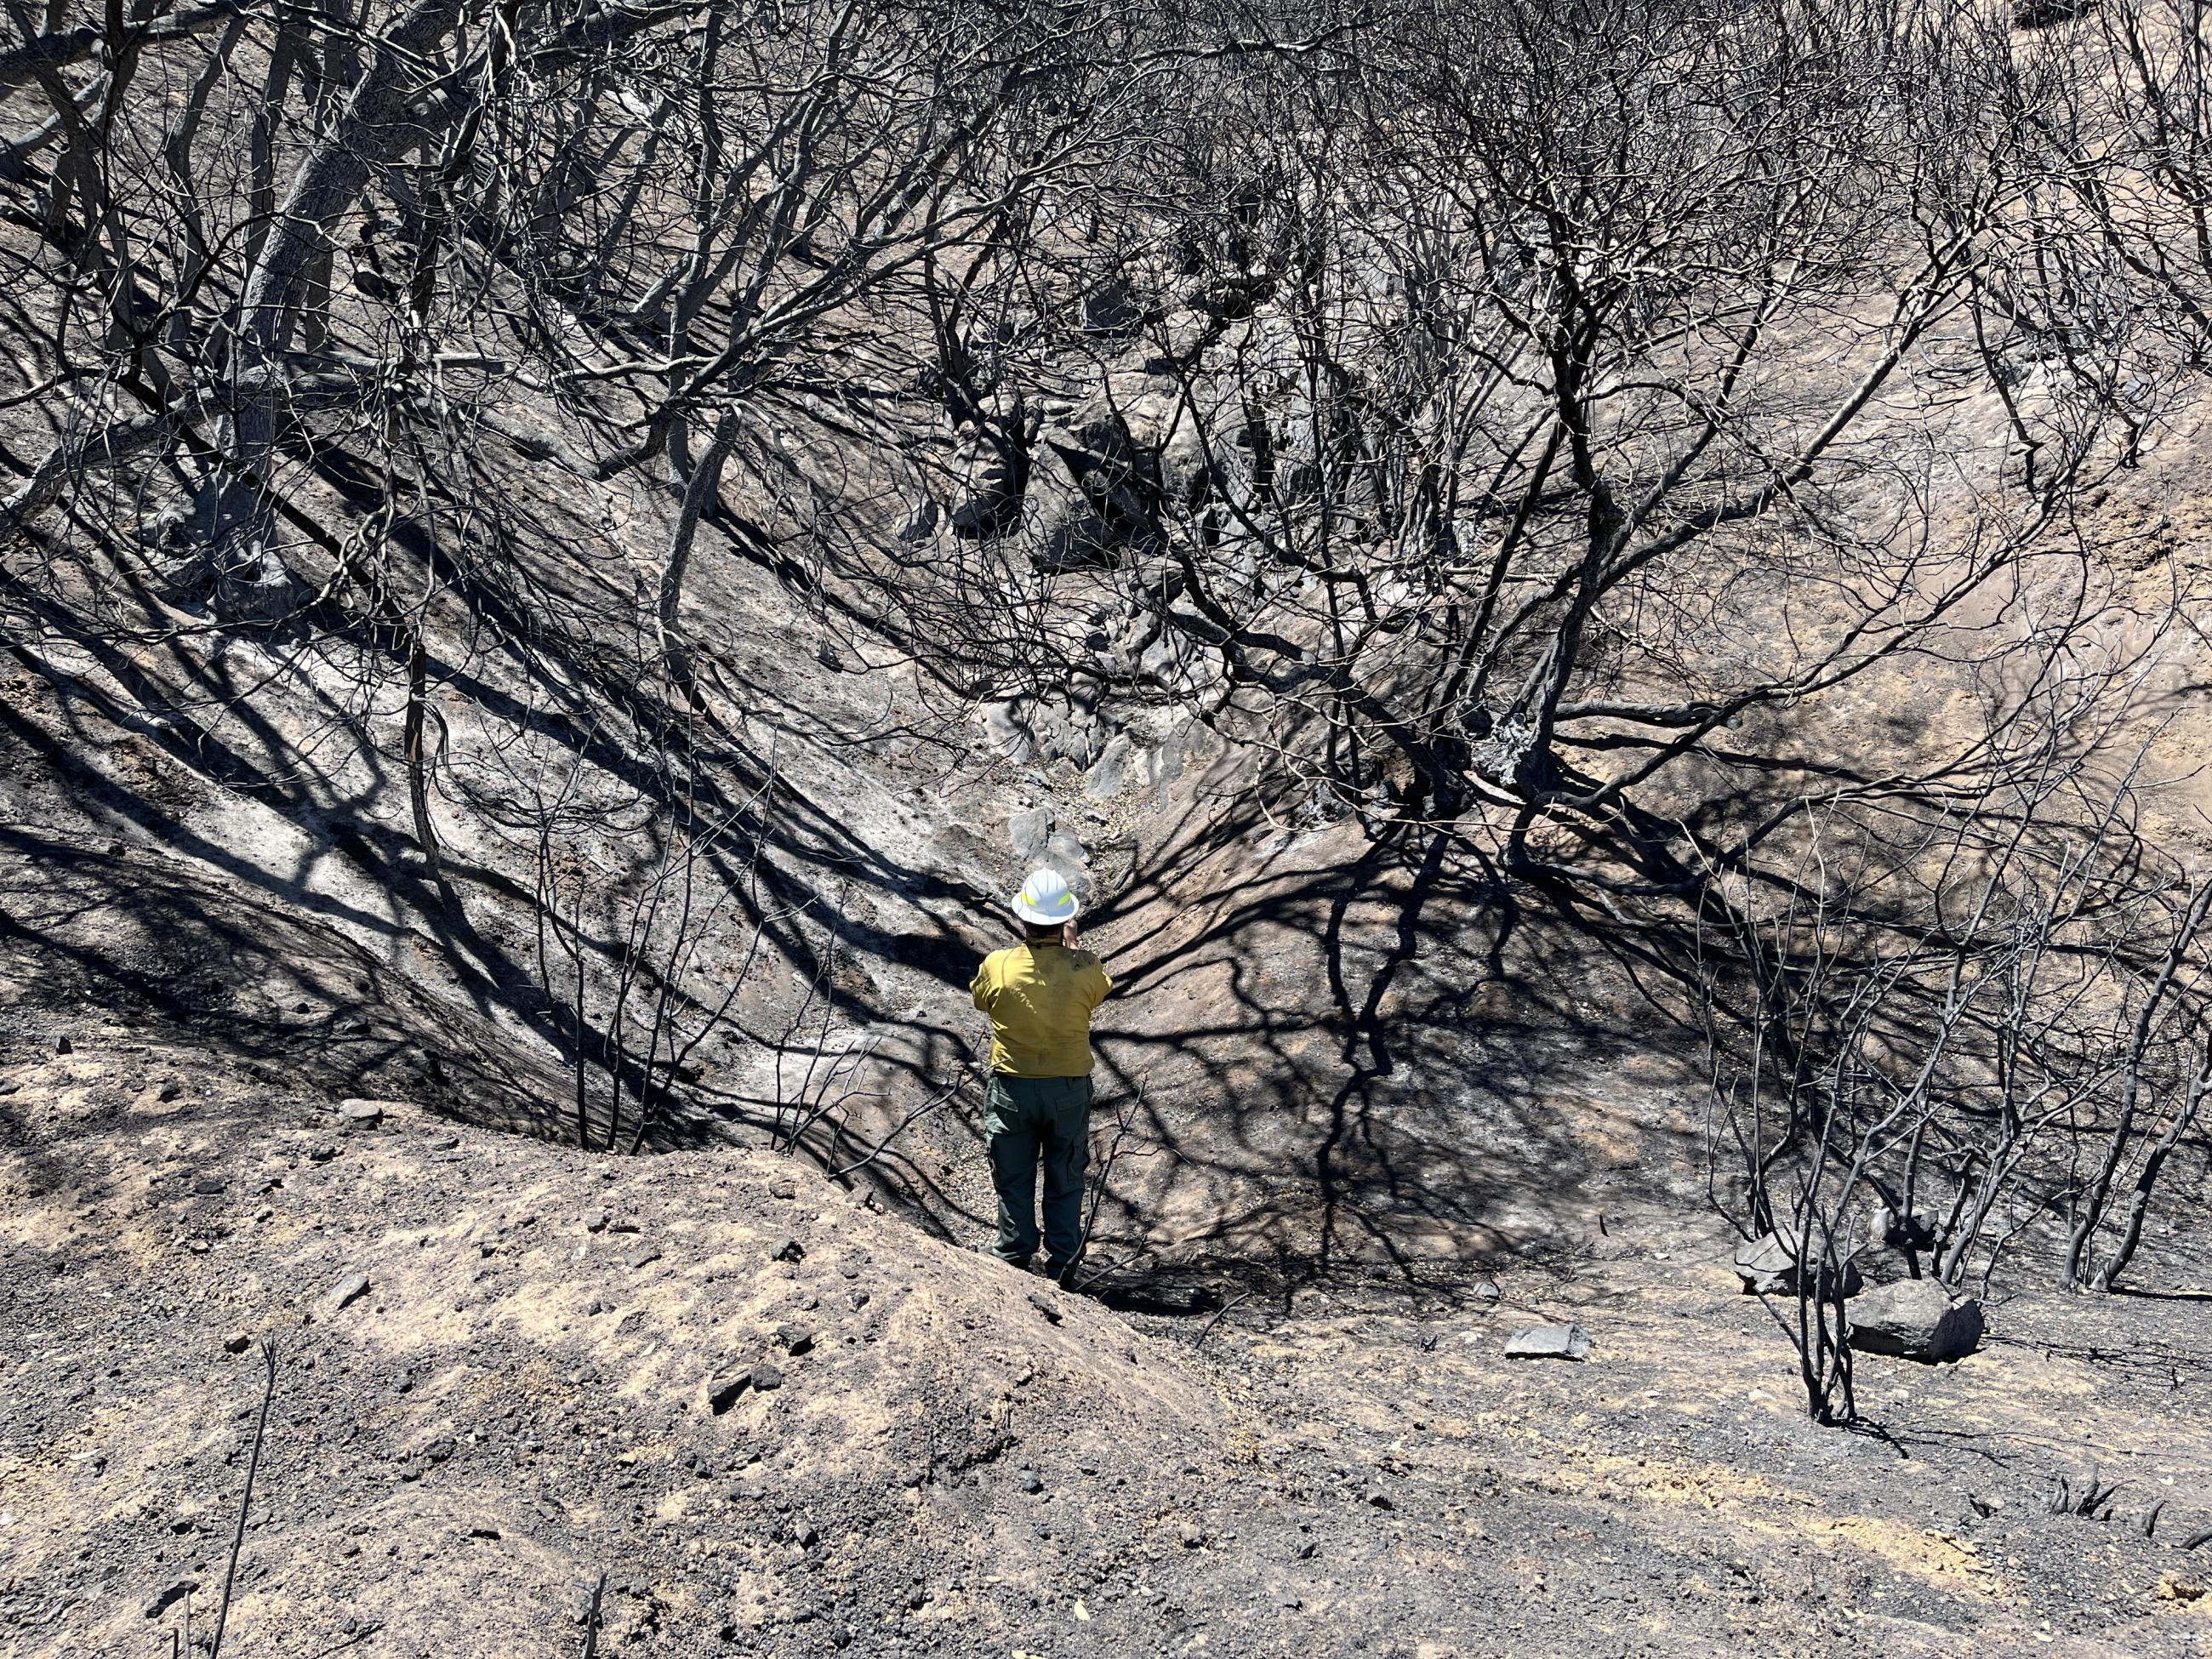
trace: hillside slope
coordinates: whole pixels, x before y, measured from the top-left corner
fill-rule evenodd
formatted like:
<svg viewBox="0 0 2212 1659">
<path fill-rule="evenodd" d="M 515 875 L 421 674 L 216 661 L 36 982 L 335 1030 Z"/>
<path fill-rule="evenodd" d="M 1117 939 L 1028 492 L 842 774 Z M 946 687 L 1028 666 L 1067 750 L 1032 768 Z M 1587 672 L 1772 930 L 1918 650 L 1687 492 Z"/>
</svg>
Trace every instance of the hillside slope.
<svg viewBox="0 0 2212 1659">
<path fill-rule="evenodd" d="M 2085 1319 L 2078 1299 L 2009 1301 L 1988 1351 L 1941 1371 L 1868 1358 L 1861 1383 L 1885 1438 L 1815 1431 L 1796 1411 L 1784 1345 L 1727 1271 L 1713 1235 L 1647 1212 L 1498 1273 L 1361 1278 L 1209 1312 L 1115 1311 L 920 1235 L 787 1157 L 717 1149 L 635 1160 L 584 1156 L 385 1105 L 374 1123 L 89 1011 L 0 1066 L 0 1324 L 9 1332 L 0 1384 L 18 1404 L 0 1454 L 0 1629 L 25 1657 L 137 1650 L 191 1622 L 204 1640 L 220 1587 L 262 1384 L 255 1338 L 277 1342 L 276 1385 L 225 1649 L 275 1655 L 573 1656 L 592 1589 L 605 1573 L 601 1653 L 1380 1654 L 1438 1659 L 1581 1655 L 2056 1653 L 2088 1659 L 2195 1655 L 2208 1636 L 2205 1559 L 2178 1546 L 2212 1525 L 2212 1358 L 2196 1350 L 2197 1305 L 2135 1300 Z M 1503 1337 L 1536 1318 L 1577 1319 L 1597 1341 L 1582 1365 L 1503 1359 Z M 2044 1512 L 2051 1474 L 2124 1482 L 2109 1522 Z"/>
</svg>

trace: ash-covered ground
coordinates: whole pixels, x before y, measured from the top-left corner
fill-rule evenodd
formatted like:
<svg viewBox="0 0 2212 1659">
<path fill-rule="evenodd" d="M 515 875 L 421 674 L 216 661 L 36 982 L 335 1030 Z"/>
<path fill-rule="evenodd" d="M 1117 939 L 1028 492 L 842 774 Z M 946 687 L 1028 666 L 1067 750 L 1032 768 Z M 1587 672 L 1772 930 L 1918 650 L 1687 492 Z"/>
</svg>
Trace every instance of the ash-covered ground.
<svg viewBox="0 0 2212 1659">
<path fill-rule="evenodd" d="M 1820 1431 L 1804 1420 L 1786 1341 L 1727 1267 L 1727 1237 L 1681 1211 L 1630 1207 L 1548 1250 L 1410 1267 L 1354 1264 L 1291 1288 L 1192 1273 L 1101 1304 L 936 1239 L 792 1157 L 744 1146 L 635 1158 L 584 1155 L 387 1103 L 373 1113 L 90 1011 L 61 1028 L 13 1031 L 0 1075 L 0 1316 L 10 1411 L 0 1459 L 0 1627 L 22 1656 L 167 1651 L 173 1633 L 205 1642 L 219 1599 L 272 1339 L 277 1374 L 224 1648 L 267 1655 L 518 1656 L 611 1653 L 1530 1655 L 2197 1655 L 2212 1635 L 2212 1548 L 2183 1547 L 2212 1526 L 2212 1370 L 2201 1297 L 1999 1299 L 1983 1352 L 1942 1368 L 1863 1358 L 1860 1393 L 1875 1432 Z M 1571 1319 L 1595 1339 L 1581 1364 L 1503 1358 L 1514 1329 Z M 2048 1512 L 2056 1476 L 2120 1483 L 2103 1519 Z"/>
</svg>

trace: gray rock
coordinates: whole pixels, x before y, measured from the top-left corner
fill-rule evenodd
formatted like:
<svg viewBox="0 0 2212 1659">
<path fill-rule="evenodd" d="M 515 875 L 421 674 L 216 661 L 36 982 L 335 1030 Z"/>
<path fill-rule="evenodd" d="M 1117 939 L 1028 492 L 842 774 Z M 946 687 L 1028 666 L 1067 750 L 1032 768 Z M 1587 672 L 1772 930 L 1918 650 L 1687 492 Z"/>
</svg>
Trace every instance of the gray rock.
<svg viewBox="0 0 2212 1659">
<path fill-rule="evenodd" d="M 1046 860 L 1067 877 L 1072 885 L 1078 884 L 1089 873 L 1088 849 L 1079 837 L 1066 830 L 1055 830 L 1045 841 Z"/>
<path fill-rule="evenodd" d="M 221 1178 L 208 1176 L 195 1180 L 191 1189 L 194 1194 L 205 1197 L 219 1196 L 226 1190 L 225 1183 Z"/>
<path fill-rule="evenodd" d="M 158 1618 L 173 1605 L 198 1590 L 201 1586 L 197 1579 L 188 1577 L 172 1582 L 150 1600 L 144 1608 L 144 1616 L 149 1619 Z"/>
<path fill-rule="evenodd" d="M 74 1053 L 74 1045 L 71 1040 L 66 1034 L 57 1036 L 54 1040 L 53 1051 L 57 1055 L 65 1055 Z"/>
<path fill-rule="evenodd" d="M 1030 555 L 1031 568 L 1042 574 L 1055 574 L 1113 568 L 1120 562 L 1119 541 L 1114 527 L 1080 495 L 1073 495 L 1050 501 L 1036 514 L 1037 532 Z"/>
<path fill-rule="evenodd" d="M 315 1317 L 318 1322 L 328 1321 L 368 1292 L 371 1282 L 367 1275 L 360 1273 L 351 1273 L 342 1278 L 316 1304 Z"/>
<path fill-rule="evenodd" d="M 794 1262 L 803 1260 L 805 1254 L 803 1245 L 794 1237 L 787 1235 L 775 1241 L 769 1252 L 770 1260 Z"/>
<path fill-rule="evenodd" d="M 1901 1251 L 1926 1252 L 1935 1248 L 1936 1229 L 1923 1215 L 1901 1212 L 1885 1203 L 1875 1207 L 1871 1218 L 1874 1232 L 1885 1247 Z"/>
<path fill-rule="evenodd" d="M 1094 799 L 1109 799 L 1120 791 L 1127 774 L 1133 747 L 1128 733 L 1120 732 L 1111 738 L 1086 775 L 1085 793 Z"/>
<path fill-rule="evenodd" d="M 1886 1203 L 1877 1202 L 1869 1206 L 1863 1218 L 1867 1241 L 1856 1258 L 1870 1283 L 1885 1284 L 1917 1278 L 1936 1243 L 1934 1228 L 1924 1216 L 1901 1213 Z"/>
<path fill-rule="evenodd" d="M 265 548 L 258 556 L 225 563 L 215 574 L 215 613 L 225 622 L 275 622 L 300 603 L 301 585 L 276 556 Z"/>
<path fill-rule="evenodd" d="M 375 1101 L 359 1098 L 350 1098 L 341 1101 L 337 1109 L 337 1114 L 343 1127 L 349 1130 L 363 1130 L 374 1128 L 380 1124 L 385 1115 L 383 1106 Z"/>
<path fill-rule="evenodd" d="M 977 717 L 993 746 L 1001 756 L 1018 763 L 1028 762 L 1035 754 L 1035 739 L 1024 723 L 1016 716 L 1015 705 L 1008 702 L 991 702 L 981 706 Z"/>
<path fill-rule="evenodd" d="M 626 1253 L 623 1258 L 626 1266 L 634 1270 L 640 1269 L 662 1259 L 662 1252 L 658 1247 L 646 1243 Z"/>
<path fill-rule="evenodd" d="M 1029 459 L 1019 432 L 1000 428 L 988 432 L 969 431 L 956 447 L 955 465 L 963 476 L 968 488 L 947 514 L 953 536 L 964 540 L 990 539 L 1006 535 L 1019 525 L 1030 470 Z"/>
<path fill-rule="evenodd" d="M 1732 1263 L 1747 1294 L 1779 1294 L 1795 1285 L 1796 1264 L 1794 1253 L 1779 1233 L 1772 1233 L 1739 1244 L 1733 1254 Z"/>
<path fill-rule="evenodd" d="M 1593 1348 L 1592 1338 L 1579 1324 L 1535 1326 L 1516 1333 L 1508 1341 L 1504 1351 L 1505 1357 L 1522 1358 L 1550 1358 L 1579 1361 L 1586 1358 Z"/>
<path fill-rule="evenodd" d="M 1062 462 L 1067 480 L 1074 485 L 1089 511 L 1081 540 L 1085 545 L 1150 550 L 1157 547 L 1163 501 L 1158 457 L 1139 445 L 1116 410 L 1100 404 L 1065 428 L 1044 434 L 1044 446 Z M 1053 549 L 1054 558 L 1069 557 L 1076 550 L 1073 546 Z"/>
<path fill-rule="evenodd" d="M 1796 1245 L 1791 1236 L 1779 1230 L 1740 1245 L 1733 1255 L 1733 1265 L 1747 1294 L 1795 1296 L 1799 1284 Z M 1863 1279 L 1856 1264 L 1847 1260 L 1841 1267 L 1840 1297 L 1846 1298 L 1859 1295 Z M 1825 1299 L 1835 1300 L 1838 1279 L 1825 1267 L 1819 1285 Z"/>
<path fill-rule="evenodd" d="M 909 514 L 897 533 L 897 540 L 903 545 L 913 545 L 930 540 L 936 535 L 940 516 L 938 503 L 932 498 L 924 498 Z"/>
<path fill-rule="evenodd" d="M 1975 1351 L 1984 1333 L 1984 1319 L 1978 1302 L 1971 1297 L 1955 1297 L 1938 1281 L 1919 1279 L 1875 1287 L 1856 1298 L 1850 1310 L 1849 1325 L 1850 1343 L 1854 1349 L 1931 1363 L 1959 1358 Z"/>
<path fill-rule="evenodd" d="M 718 1416 L 726 1413 L 751 1384 L 750 1372 L 741 1373 L 708 1380 L 705 1387 L 705 1396 L 710 1413 Z"/>
<path fill-rule="evenodd" d="M 778 1328 L 775 1337 L 787 1352 L 794 1356 L 801 1356 L 811 1351 L 815 1342 L 815 1334 L 806 1328 L 787 1324 Z"/>
<path fill-rule="evenodd" d="M 773 1391 L 782 1387 L 785 1380 L 783 1373 L 780 1368 L 771 1364 L 763 1363 L 753 1367 L 750 1378 L 751 1386 L 756 1392 Z"/>
<path fill-rule="evenodd" d="M 1043 853 L 1053 833 L 1054 816 L 1048 808 L 1039 807 L 1012 814 L 1007 821 L 1008 839 L 1017 859 L 1025 861 L 1031 860 Z"/>
</svg>

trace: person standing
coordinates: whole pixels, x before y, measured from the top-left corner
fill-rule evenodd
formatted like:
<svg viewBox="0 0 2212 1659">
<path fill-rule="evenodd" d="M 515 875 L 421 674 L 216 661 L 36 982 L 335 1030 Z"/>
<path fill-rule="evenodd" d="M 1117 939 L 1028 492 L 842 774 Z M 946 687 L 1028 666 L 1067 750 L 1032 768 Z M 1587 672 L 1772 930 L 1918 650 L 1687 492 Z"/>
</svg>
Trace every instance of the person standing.
<svg viewBox="0 0 2212 1659">
<path fill-rule="evenodd" d="M 1043 1173 L 1042 1229 L 1048 1273 L 1065 1283 L 1082 1253 L 1084 1176 L 1087 1162 L 1093 1057 L 1090 1045 L 1090 1018 L 1112 987 L 1097 956 L 1075 947 L 1078 900 L 1060 872 L 1043 867 L 1030 873 L 1012 906 L 1024 927 L 1022 942 L 987 955 L 970 985 L 974 1005 L 991 1018 L 993 1040 L 985 1128 L 1000 1208 L 994 1255 L 1026 1270 L 1041 1243 L 1036 1198 L 1040 1170 Z"/>
</svg>

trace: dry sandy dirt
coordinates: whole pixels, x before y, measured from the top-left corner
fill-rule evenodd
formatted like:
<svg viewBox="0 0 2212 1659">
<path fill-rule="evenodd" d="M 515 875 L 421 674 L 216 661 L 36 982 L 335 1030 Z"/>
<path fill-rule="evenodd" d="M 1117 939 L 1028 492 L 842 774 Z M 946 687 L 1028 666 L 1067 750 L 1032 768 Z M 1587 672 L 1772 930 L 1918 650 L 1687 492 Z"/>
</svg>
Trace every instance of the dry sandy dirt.
<svg viewBox="0 0 2212 1659">
<path fill-rule="evenodd" d="M 388 1103 L 374 1124 L 350 1122 L 298 1067 L 235 1060 L 90 1011 L 11 1032 L 0 1078 L 0 1650 L 12 1656 L 164 1654 L 185 1627 L 204 1643 L 222 1586 L 271 1338 L 276 1378 L 224 1649 L 253 1655 L 543 1656 L 602 1653 L 1520 1656 L 2043 1654 L 2179 1659 L 2212 1651 L 2212 1550 L 2181 1547 L 2212 1522 L 2212 1344 L 2203 1297 L 2002 1300 L 1984 1352 L 1942 1369 L 1865 1358 L 1861 1393 L 1880 1435 L 1815 1430 L 1800 1415 L 1787 1346 L 1706 1224 L 1629 1208 L 1556 1249 L 1448 1268 L 1352 1268 L 1298 1287 L 1100 1305 L 918 1231 L 798 1160 L 755 1146 L 632 1159 L 584 1155 Z M 1503 1358 L 1511 1330 L 1572 1317 L 1595 1339 L 1581 1364 Z M 2054 1474 L 2123 1481 L 2109 1520 L 2046 1513 Z"/>
</svg>

